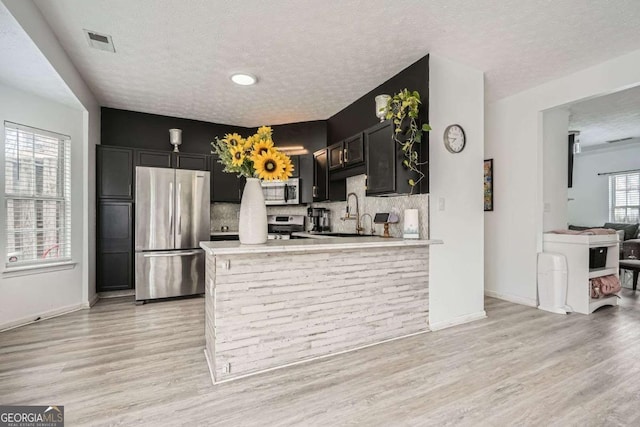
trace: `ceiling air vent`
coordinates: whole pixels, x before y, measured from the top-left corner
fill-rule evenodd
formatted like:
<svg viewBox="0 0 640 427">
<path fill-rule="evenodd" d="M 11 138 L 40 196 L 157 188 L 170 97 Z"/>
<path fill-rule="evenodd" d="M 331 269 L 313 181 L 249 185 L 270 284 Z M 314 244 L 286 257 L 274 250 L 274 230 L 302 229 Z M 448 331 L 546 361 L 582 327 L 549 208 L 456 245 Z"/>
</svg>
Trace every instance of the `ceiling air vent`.
<svg viewBox="0 0 640 427">
<path fill-rule="evenodd" d="M 606 141 L 608 143 L 617 143 L 633 139 L 630 137 L 626 137 L 628 138 L 624 138 L 612 140 Z"/>
<path fill-rule="evenodd" d="M 101 50 L 115 53 L 115 49 L 110 35 L 106 35 L 84 29 L 85 35 L 90 47 Z"/>
</svg>

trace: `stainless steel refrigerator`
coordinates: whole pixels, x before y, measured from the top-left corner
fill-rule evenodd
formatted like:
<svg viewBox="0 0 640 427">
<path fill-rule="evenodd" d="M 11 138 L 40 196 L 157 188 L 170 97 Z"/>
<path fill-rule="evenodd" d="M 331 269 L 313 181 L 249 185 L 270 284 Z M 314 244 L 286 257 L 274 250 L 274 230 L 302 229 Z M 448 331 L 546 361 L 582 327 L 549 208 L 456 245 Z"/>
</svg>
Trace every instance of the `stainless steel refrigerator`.
<svg viewBox="0 0 640 427">
<path fill-rule="evenodd" d="M 210 240 L 210 173 L 205 171 L 197 171 L 144 167 L 136 167 L 135 226 L 135 291 L 137 303 L 142 303 L 146 300 L 204 293 L 205 275 L 205 255 L 198 242 Z"/>
</svg>

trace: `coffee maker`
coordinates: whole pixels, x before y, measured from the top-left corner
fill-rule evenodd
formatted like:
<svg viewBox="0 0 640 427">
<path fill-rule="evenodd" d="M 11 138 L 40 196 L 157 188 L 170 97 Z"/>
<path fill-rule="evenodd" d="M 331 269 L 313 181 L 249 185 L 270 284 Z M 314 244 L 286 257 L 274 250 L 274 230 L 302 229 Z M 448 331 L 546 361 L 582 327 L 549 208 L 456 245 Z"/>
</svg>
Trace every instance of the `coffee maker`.
<svg viewBox="0 0 640 427">
<path fill-rule="evenodd" d="M 320 208 L 310 207 L 307 212 L 307 216 L 312 227 L 310 231 L 313 232 L 331 232 L 330 219 L 330 210 L 325 208 Z"/>
</svg>

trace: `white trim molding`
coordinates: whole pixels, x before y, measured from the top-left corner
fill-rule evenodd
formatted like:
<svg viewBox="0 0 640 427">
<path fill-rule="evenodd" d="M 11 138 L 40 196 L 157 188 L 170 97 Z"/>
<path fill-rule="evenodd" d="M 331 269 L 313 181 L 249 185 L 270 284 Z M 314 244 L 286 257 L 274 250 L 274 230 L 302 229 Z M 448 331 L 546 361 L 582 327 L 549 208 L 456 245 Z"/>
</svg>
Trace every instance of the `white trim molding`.
<svg viewBox="0 0 640 427">
<path fill-rule="evenodd" d="M 301 360 L 257 371 L 231 378 L 218 381 L 215 381 L 213 361 L 206 348 L 204 350 L 205 357 L 209 370 L 211 380 L 214 386 L 215 385 L 221 384 L 269 372 L 276 370 L 308 363 L 364 349 L 386 343 L 419 335 L 431 332 L 431 328 L 426 330 L 392 338 L 369 344 L 364 345 L 349 349 Z"/>
<path fill-rule="evenodd" d="M 74 269 L 77 264 L 76 262 L 70 260 L 68 261 L 43 264 L 26 265 L 14 267 L 6 267 L 2 273 L 2 277 L 14 277 L 46 273 L 64 270 Z"/>
<path fill-rule="evenodd" d="M 537 304 L 537 299 L 532 299 L 513 295 L 501 293 L 494 291 L 485 289 L 484 293 L 486 296 L 514 303 L 531 307 L 537 307 L 538 303 Z"/>
<path fill-rule="evenodd" d="M 3 332 L 12 329 L 41 321 L 84 309 L 89 307 L 85 307 L 85 303 L 78 304 L 75 304 L 36 314 L 21 319 L 17 319 L 0 325 L 0 332 Z"/>
<path fill-rule="evenodd" d="M 431 322 L 430 327 L 431 331 L 436 331 L 459 325 L 487 318 L 486 312 L 483 309 L 482 311 L 461 316 L 451 319 L 444 321 L 432 323 Z"/>
<path fill-rule="evenodd" d="M 100 298 L 98 294 L 96 293 L 89 301 L 85 302 L 82 304 L 82 308 L 87 309 L 91 308 L 92 307 L 97 303 Z"/>
</svg>

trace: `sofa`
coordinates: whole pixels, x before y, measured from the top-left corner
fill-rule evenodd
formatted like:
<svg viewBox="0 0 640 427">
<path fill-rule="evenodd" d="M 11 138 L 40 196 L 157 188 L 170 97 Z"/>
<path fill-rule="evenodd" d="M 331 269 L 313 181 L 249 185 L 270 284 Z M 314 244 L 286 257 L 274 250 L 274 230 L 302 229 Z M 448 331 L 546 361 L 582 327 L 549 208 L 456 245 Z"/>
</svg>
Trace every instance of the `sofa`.
<svg viewBox="0 0 640 427">
<path fill-rule="evenodd" d="M 605 223 L 604 225 L 592 226 L 569 225 L 568 229 L 582 231 L 591 228 L 604 228 L 616 230 L 621 238 L 620 253 L 620 259 L 626 259 L 633 256 L 640 258 L 640 253 L 637 252 L 640 250 L 640 238 L 639 234 L 640 224 L 614 223 Z"/>
</svg>

